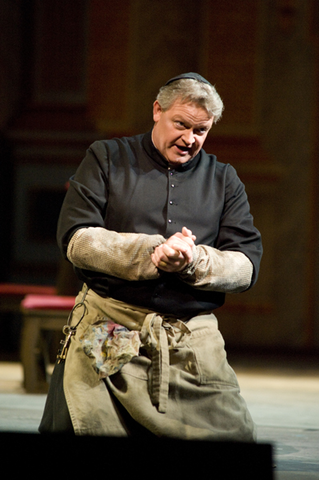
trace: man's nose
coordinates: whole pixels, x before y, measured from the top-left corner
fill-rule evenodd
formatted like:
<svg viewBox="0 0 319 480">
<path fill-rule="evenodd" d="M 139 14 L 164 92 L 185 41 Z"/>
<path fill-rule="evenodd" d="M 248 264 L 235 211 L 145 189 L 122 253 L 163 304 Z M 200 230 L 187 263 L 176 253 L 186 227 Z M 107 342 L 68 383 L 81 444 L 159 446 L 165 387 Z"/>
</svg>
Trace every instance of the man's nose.
<svg viewBox="0 0 319 480">
<path fill-rule="evenodd" d="M 193 131 L 190 129 L 185 131 L 184 130 L 183 136 L 182 138 L 186 145 L 192 145 L 195 141 L 195 139 Z"/>
</svg>

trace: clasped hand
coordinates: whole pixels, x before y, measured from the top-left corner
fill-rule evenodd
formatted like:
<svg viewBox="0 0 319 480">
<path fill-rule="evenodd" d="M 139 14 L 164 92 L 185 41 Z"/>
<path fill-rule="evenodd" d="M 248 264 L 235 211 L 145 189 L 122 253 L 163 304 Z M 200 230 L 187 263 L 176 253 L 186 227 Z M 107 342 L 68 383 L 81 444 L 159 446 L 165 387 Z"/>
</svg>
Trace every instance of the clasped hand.
<svg viewBox="0 0 319 480">
<path fill-rule="evenodd" d="M 166 272 L 176 272 L 180 271 L 193 260 L 193 248 L 196 238 L 189 229 L 183 226 L 182 232 L 178 232 L 171 236 L 167 241 L 156 248 L 151 256 L 152 261 L 156 267 Z"/>
</svg>

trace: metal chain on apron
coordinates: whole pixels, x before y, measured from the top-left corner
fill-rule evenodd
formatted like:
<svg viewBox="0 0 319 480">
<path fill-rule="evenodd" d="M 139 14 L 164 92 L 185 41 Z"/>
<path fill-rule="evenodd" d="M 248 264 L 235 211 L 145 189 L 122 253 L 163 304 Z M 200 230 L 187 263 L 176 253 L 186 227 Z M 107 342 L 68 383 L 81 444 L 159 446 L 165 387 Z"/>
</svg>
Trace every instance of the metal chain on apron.
<svg viewBox="0 0 319 480">
<path fill-rule="evenodd" d="M 71 339 L 71 337 L 75 335 L 78 326 L 81 322 L 87 312 L 87 308 L 84 302 L 89 289 L 87 286 L 86 288 L 81 301 L 75 304 L 70 313 L 68 317 L 67 324 L 63 327 L 62 331 L 65 336 L 65 339 L 60 341 L 61 347 L 57 355 L 57 361 L 58 365 L 61 361 L 65 361 L 67 353 Z M 79 320 L 75 326 L 70 325 L 73 315 L 74 311 L 79 307 L 83 307 L 83 312 Z"/>
</svg>

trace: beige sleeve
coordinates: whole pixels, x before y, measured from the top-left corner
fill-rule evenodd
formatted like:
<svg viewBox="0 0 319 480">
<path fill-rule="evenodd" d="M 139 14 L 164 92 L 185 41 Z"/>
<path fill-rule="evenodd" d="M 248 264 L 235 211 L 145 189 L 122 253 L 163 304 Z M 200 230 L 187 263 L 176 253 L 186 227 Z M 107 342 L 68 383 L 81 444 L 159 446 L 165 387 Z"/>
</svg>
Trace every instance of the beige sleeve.
<svg viewBox="0 0 319 480">
<path fill-rule="evenodd" d="M 202 245 L 194 246 L 194 259 L 183 271 L 179 273 L 180 278 L 186 283 L 203 290 L 210 290 L 228 293 L 238 293 L 244 291 L 250 286 L 253 270 L 253 265 L 247 256 L 241 252 L 231 251 L 221 251 L 212 247 Z"/>
<path fill-rule="evenodd" d="M 149 280 L 158 278 L 159 274 L 157 269 L 151 260 L 151 253 L 153 253 L 155 247 L 165 242 L 165 238 L 160 235 L 152 235 L 132 233 L 119 233 L 100 227 L 81 228 L 75 232 L 70 241 L 68 246 L 67 255 L 68 259 L 77 267 L 104 273 L 127 280 Z"/>
</svg>

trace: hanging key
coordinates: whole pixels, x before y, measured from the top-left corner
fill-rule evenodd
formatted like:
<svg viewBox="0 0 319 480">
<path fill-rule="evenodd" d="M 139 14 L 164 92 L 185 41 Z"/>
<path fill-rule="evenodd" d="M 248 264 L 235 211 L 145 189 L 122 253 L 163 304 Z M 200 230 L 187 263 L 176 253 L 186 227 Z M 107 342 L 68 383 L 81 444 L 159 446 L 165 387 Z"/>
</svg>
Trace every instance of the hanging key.
<svg viewBox="0 0 319 480">
<path fill-rule="evenodd" d="M 63 362 L 66 358 L 67 353 L 69 346 L 70 341 L 72 336 L 75 335 L 76 331 L 76 327 L 72 327 L 68 325 L 65 325 L 62 330 L 65 336 L 65 339 L 60 341 L 61 346 L 62 346 L 57 356 L 58 362 L 57 361 L 58 365 L 63 359 Z"/>
</svg>

